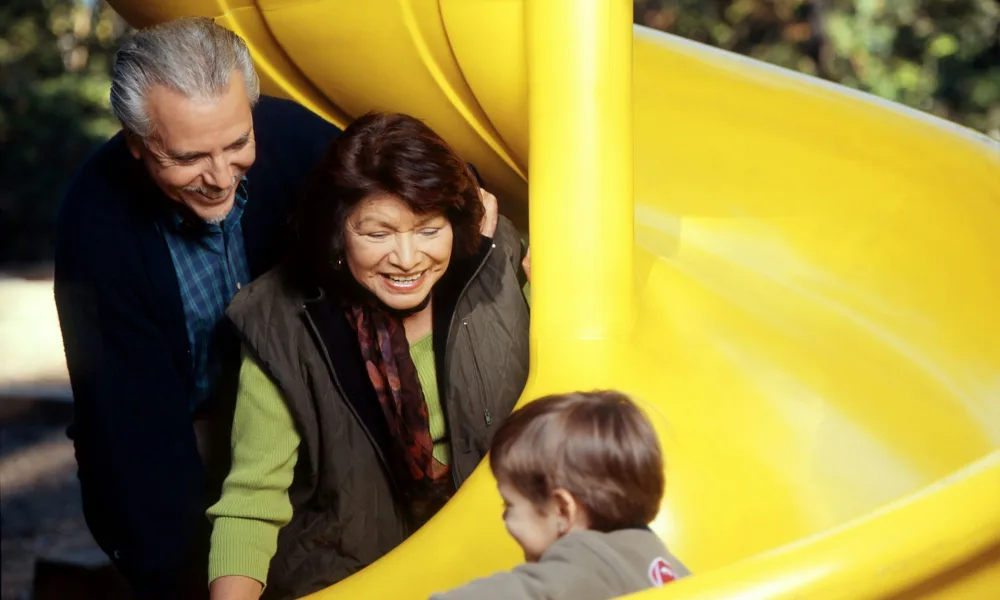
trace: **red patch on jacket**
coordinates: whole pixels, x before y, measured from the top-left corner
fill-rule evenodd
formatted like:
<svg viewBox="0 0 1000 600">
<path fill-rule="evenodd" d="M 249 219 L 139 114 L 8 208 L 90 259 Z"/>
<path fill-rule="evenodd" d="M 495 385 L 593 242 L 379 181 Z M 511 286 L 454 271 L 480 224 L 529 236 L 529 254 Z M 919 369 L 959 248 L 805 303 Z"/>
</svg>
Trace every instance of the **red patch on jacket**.
<svg viewBox="0 0 1000 600">
<path fill-rule="evenodd" d="M 672 569 L 664 558 L 658 556 L 651 564 L 648 570 L 648 574 L 651 581 L 656 588 L 675 580 L 675 575 Z"/>
</svg>

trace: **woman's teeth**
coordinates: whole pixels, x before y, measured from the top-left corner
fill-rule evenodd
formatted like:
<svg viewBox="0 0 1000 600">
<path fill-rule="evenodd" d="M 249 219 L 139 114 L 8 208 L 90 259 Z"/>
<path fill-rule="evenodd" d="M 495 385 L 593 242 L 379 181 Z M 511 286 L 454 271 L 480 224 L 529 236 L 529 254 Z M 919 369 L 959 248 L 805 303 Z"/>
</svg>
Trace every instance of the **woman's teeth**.
<svg viewBox="0 0 1000 600">
<path fill-rule="evenodd" d="M 404 277 L 389 275 L 386 276 L 392 281 L 396 283 L 406 284 L 407 283 L 412 283 L 419 279 L 422 273 L 418 273 L 418 274 L 410 276 Z"/>
</svg>

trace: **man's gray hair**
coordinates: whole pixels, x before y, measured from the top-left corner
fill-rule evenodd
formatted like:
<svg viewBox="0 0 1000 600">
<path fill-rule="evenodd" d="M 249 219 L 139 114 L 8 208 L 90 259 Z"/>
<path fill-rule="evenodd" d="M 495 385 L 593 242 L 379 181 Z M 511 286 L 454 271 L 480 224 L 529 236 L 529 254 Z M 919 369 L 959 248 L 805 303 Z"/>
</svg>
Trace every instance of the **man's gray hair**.
<svg viewBox="0 0 1000 600">
<path fill-rule="evenodd" d="M 146 95 L 153 85 L 162 85 L 189 98 L 207 99 L 219 97 L 227 87 L 233 72 L 238 71 L 242 74 L 250 104 L 255 104 L 259 97 L 260 85 L 250 52 L 245 43 L 237 34 L 217 24 L 212 19 L 188 17 L 174 20 L 139 31 L 123 43 L 118 52 L 113 72 L 110 98 L 112 110 L 124 128 L 145 140 L 154 132 L 146 107 Z"/>
</svg>

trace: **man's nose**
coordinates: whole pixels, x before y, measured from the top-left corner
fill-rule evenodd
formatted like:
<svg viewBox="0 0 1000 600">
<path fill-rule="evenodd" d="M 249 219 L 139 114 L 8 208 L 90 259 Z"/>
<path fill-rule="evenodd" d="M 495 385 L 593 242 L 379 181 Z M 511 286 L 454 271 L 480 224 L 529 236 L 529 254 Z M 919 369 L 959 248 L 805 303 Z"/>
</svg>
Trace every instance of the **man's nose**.
<svg viewBox="0 0 1000 600">
<path fill-rule="evenodd" d="M 210 165 L 208 169 L 203 175 L 206 184 L 219 189 L 224 189 L 228 188 L 232 185 L 234 177 L 234 170 L 228 160 L 222 155 L 216 157 L 212 157 Z"/>
</svg>

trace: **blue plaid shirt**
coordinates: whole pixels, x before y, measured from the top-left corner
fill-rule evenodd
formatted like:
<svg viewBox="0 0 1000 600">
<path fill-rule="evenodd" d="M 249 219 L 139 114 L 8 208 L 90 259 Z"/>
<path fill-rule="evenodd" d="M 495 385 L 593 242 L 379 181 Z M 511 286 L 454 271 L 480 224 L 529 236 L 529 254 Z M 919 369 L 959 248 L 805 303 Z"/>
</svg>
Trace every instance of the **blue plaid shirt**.
<svg viewBox="0 0 1000 600">
<path fill-rule="evenodd" d="M 225 220 L 218 224 L 195 222 L 175 211 L 158 226 L 167 244 L 178 279 L 185 318 L 194 378 L 194 387 L 190 410 L 195 411 L 214 393 L 221 374 L 221 359 L 219 352 L 217 335 L 226 307 L 238 290 L 249 281 L 249 269 L 244 246 L 241 219 L 246 201 L 246 177 L 237 188 L 233 207 Z"/>
</svg>

